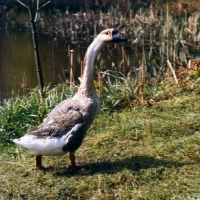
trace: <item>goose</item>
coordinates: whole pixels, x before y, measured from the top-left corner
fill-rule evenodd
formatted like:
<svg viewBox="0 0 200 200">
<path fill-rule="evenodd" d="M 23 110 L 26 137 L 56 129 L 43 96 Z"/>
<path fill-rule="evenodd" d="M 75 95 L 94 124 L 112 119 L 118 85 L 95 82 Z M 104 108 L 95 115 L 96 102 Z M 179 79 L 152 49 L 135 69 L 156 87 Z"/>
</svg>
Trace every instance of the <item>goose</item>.
<svg viewBox="0 0 200 200">
<path fill-rule="evenodd" d="M 42 170 L 46 170 L 42 165 L 42 156 L 60 156 L 69 153 L 69 157 L 71 162 L 71 171 L 79 174 L 84 173 L 84 169 L 78 170 L 75 160 L 75 152 L 81 145 L 88 129 L 92 123 L 94 119 L 100 110 L 100 101 L 97 95 L 94 84 L 94 64 L 95 58 L 100 49 L 106 44 L 113 42 L 115 43 L 123 41 L 127 41 L 127 39 L 118 33 L 118 31 L 112 28 L 104 30 L 98 34 L 88 48 L 85 55 L 83 64 L 84 66 L 84 71 L 83 75 L 81 79 L 81 83 L 77 93 L 72 97 L 68 99 L 64 100 L 53 109 L 40 125 L 20 138 L 18 139 L 14 139 L 13 142 L 26 148 L 30 151 L 31 154 L 35 155 L 35 165 L 37 169 Z"/>
</svg>

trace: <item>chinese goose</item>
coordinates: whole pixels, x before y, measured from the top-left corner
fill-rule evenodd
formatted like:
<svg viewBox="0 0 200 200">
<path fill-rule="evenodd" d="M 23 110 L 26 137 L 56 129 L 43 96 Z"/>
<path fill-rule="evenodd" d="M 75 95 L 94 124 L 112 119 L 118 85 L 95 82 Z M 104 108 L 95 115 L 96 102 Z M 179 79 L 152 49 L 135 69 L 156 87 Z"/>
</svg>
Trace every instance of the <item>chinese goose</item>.
<svg viewBox="0 0 200 200">
<path fill-rule="evenodd" d="M 63 101 L 52 110 L 44 121 L 34 130 L 28 133 L 22 137 L 18 139 L 13 140 L 16 144 L 20 145 L 30 150 L 30 153 L 35 155 L 35 163 L 37 168 L 41 170 L 45 169 L 42 165 L 42 156 L 56 156 L 63 155 L 69 152 L 69 155 L 71 163 L 71 172 L 82 173 L 81 169 L 79 172 L 76 166 L 75 161 L 75 157 L 74 153 L 81 145 L 88 129 L 92 123 L 94 119 L 100 110 L 100 102 L 95 90 L 94 83 L 94 64 L 95 58 L 102 46 L 106 44 L 111 42 L 115 42 L 126 41 L 127 39 L 120 35 L 116 30 L 112 29 L 106 29 L 99 34 L 89 46 L 85 55 L 84 62 L 84 71 L 83 76 L 81 80 L 81 84 L 77 93 L 71 98 L 67 99 Z"/>
</svg>

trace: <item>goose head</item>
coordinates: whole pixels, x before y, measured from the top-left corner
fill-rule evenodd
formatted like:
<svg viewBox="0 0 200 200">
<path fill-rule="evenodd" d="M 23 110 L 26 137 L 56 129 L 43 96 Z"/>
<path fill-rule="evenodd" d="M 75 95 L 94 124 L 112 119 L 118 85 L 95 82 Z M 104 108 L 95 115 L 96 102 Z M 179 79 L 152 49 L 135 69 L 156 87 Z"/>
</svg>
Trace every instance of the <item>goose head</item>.
<svg viewBox="0 0 200 200">
<path fill-rule="evenodd" d="M 112 28 L 110 29 L 108 29 L 104 30 L 97 35 L 95 39 L 98 39 L 96 40 L 100 41 L 105 44 L 108 43 L 114 42 L 115 43 L 121 42 L 125 41 L 123 42 L 127 41 L 127 39 L 118 33 L 118 31 Z"/>
</svg>

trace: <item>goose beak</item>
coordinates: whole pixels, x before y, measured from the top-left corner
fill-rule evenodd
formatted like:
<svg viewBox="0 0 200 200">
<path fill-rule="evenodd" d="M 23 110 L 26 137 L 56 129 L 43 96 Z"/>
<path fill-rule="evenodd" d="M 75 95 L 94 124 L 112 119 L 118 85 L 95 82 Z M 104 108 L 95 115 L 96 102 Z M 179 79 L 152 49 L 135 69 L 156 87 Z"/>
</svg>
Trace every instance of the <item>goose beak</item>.
<svg viewBox="0 0 200 200">
<path fill-rule="evenodd" d="M 112 42 L 116 43 L 121 42 L 126 42 L 127 40 L 127 38 L 126 38 L 118 33 L 118 32 L 114 30 L 112 33 Z"/>
</svg>

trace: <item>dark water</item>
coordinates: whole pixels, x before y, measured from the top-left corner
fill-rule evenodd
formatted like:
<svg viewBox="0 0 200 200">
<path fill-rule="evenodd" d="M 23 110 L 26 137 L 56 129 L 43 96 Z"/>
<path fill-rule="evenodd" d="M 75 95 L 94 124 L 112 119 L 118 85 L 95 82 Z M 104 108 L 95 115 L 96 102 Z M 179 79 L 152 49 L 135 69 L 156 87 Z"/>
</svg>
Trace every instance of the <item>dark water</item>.
<svg viewBox="0 0 200 200">
<path fill-rule="evenodd" d="M 1 43 L 0 50 L 0 87 L 2 95 L 5 95 L 6 93 L 10 93 L 12 89 L 16 90 L 16 89 L 20 88 L 20 84 L 23 82 L 22 79 L 22 73 L 26 73 L 27 80 L 27 84 L 29 84 L 33 86 L 33 82 L 31 79 L 35 80 L 34 79 L 34 78 L 36 74 L 34 68 L 33 56 L 32 51 L 31 40 L 30 33 L 28 32 L 20 33 L 16 34 L 4 32 L 0 32 Z"/>
<path fill-rule="evenodd" d="M 32 43 L 31 32 L 26 30 L 17 30 L 13 31 L 8 31 L 10 32 L 2 31 L 0 33 L 0 93 L 1 101 L 4 97 L 8 96 L 8 97 L 12 95 L 12 93 L 19 94 L 23 93 L 25 91 L 29 91 L 29 89 L 37 86 L 38 83 Z M 73 56 L 74 68 L 74 72 L 76 83 L 78 83 L 78 78 L 81 72 L 81 62 L 84 58 L 84 55 L 89 44 L 77 44 L 69 45 L 65 43 L 53 41 L 46 37 L 39 37 L 39 43 L 40 57 L 42 65 L 44 82 L 46 87 L 50 82 L 52 87 L 69 79 L 70 64 L 69 55 L 69 48 L 74 50 Z M 117 65 L 121 62 L 122 58 L 121 45 L 116 46 L 112 45 L 113 46 L 104 47 L 101 51 L 96 60 L 95 65 L 97 68 L 106 69 L 111 69 L 114 62 Z"/>
<path fill-rule="evenodd" d="M 26 20 L 27 16 L 22 15 L 20 19 L 24 26 L 15 26 L 14 30 L 11 23 L 9 29 L 0 29 L 0 101 L 7 97 L 11 97 L 14 94 L 22 94 L 27 93 L 38 85 L 38 81 L 37 76 L 32 42 L 32 38 L 30 30 L 30 25 L 26 25 Z M 78 77 L 81 77 L 81 61 L 83 61 L 86 50 L 93 39 L 93 34 L 89 34 L 88 42 L 78 41 L 67 40 L 63 41 L 55 40 L 49 35 L 41 35 L 38 37 L 40 54 L 43 76 L 45 87 L 51 83 L 51 87 L 64 82 L 69 81 L 70 62 L 69 55 L 69 50 L 73 49 L 73 69 L 75 84 L 79 84 Z M 97 71 L 105 71 L 110 69 L 116 72 L 120 72 L 126 75 L 131 70 L 134 80 L 135 81 L 139 80 L 141 75 L 141 68 L 142 52 L 141 43 L 133 45 L 134 38 L 127 32 L 129 41 L 125 44 L 116 44 L 105 46 L 97 56 L 95 63 L 96 72 L 95 77 L 98 78 Z M 166 47 L 165 41 L 161 41 L 155 46 L 150 46 L 148 39 L 144 47 L 144 65 L 149 81 L 153 78 L 163 78 L 168 67 L 166 61 Z M 199 51 L 197 44 L 195 45 L 188 45 L 188 47 L 180 48 L 176 47 L 179 43 L 173 47 L 175 41 L 171 40 L 169 47 L 170 47 L 170 55 L 169 60 L 174 62 L 176 56 L 176 63 L 187 65 L 189 59 L 195 58 L 195 54 Z M 122 54 L 122 46 L 124 49 L 124 62 L 122 62 L 123 57 Z M 177 69 L 178 64 L 172 66 Z M 174 58 L 175 47 L 176 49 L 176 55 Z"/>
<path fill-rule="evenodd" d="M 103 13 L 98 10 L 84 13 L 83 10 L 75 14 L 61 11 L 55 7 L 38 12 L 37 25 L 39 36 L 39 46 L 43 77 L 45 87 L 51 83 L 51 87 L 69 80 L 70 63 L 69 54 L 70 49 L 74 50 L 73 57 L 73 67 L 75 84 L 79 84 L 78 78 L 81 73 L 81 61 L 83 61 L 86 50 L 93 39 L 94 35 L 107 27 L 113 27 L 119 29 L 128 38 L 128 42 L 124 46 L 124 51 L 122 51 L 122 44 L 106 46 L 101 50 L 96 59 L 95 64 L 96 72 L 95 76 L 97 79 L 97 68 L 101 71 L 105 71 L 109 69 L 113 70 L 115 74 L 120 73 L 126 74 L 131 70 L 133 79 L 136 83 L 141 77 L 141 60 L 143 60 L 145 72 L 145 78 L 149 80 L 156 78 L 162 79 L 170 71 L 166 61 L 170 60 L 175 70 L 182 66 L 187 67 L 188 60 L 195 59 L 199 53 L 200 46 L 199 39 L 199 13 L 187 13 L 170 18 L 168 24 L 169 28 L 166 32 L 167 23 L 166 18 L 166 8 L 164 3 L 159 9 L 158 6 L 142 9 L 143 2 L 139 1 L 132 3 L 128 1 L 122 3 L 110 5 L 108 13 Z M 8 12 L 3 8 L 5 12 L 0 17 L 0 101 L 6 97 L 10 97 L 14 94 L 19 94 L 28 93 L 30 89 L 36 87 L 38 83 L 30 29 L 29 17 L 27 9 L 21 10 L 22 4 Z M 194 37 L 187 33 L 186 29 L 196 32 Z M 144 47 L 144 55 L 142 55 L 142 47 Z M 122 52 L 125 53 L 123 58 Z M 121 61 L 124 57 L 124 62 Z"/>
</svg>

